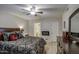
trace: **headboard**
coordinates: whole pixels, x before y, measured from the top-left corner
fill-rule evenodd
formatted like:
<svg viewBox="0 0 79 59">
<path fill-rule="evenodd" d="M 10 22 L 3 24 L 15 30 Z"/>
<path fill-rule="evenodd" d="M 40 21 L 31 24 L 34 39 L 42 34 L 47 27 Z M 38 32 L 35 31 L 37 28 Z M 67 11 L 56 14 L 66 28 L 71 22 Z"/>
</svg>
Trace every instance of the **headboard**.
<svg viewBox="0 0 79 59">
<path fill-rule="evenodd" d="M 0 28 L 0 31 L 3 32 L 9 32 L 20 31 L 20 28 Z"/>
</svg>

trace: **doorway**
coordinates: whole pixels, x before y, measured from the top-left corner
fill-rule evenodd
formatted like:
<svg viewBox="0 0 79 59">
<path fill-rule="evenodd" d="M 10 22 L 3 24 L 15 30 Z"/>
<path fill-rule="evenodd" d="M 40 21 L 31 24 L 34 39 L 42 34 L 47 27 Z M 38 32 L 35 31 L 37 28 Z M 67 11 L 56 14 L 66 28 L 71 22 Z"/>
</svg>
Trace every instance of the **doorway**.
<svg viewBox="0 0 79 59">
<path fill-rule="evenodd" d="M 40 23 L 35 23 L 34 26 L 34 36 L 39 37 L 41 36 L 41 32 Z"/>
</svg>

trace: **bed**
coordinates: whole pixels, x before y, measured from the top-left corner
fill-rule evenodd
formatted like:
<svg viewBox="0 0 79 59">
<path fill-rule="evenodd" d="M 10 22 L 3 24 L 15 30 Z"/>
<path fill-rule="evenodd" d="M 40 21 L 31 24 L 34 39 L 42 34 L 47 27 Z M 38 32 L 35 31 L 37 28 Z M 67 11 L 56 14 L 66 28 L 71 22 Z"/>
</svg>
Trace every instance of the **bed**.
<svg viewBox="0 0 79 59">
<path fill-rule="evenodd" d="M 46 43 L 46 41 L 42 38 L 30 36 L 24 36 L 26 37 L 22 36 L 23 37 L 19 38 L 16 40 L 10 41 L 12 40 L 8 41 L 10 40 L 3 40 L 0 36 L 0 54 L 41 54 L 45 53 L 45 51 L 44 47 Z M 18 28 L 0 28 L 0 32 L 18 32 L 21 30 Z M 8 37 L 8 39 L 9 39 L 9 38 Z"/>
</svg>

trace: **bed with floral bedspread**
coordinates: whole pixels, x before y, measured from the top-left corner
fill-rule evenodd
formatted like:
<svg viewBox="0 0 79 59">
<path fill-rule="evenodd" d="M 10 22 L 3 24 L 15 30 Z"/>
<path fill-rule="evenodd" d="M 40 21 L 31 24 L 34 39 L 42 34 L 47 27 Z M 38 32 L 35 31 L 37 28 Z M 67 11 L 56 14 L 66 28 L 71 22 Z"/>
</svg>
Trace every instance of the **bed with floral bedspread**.
<svg viewBox="0 0 79 59">
<path fill-rule="evenodd" d="M 27 37 L 24 37 L 15 41 L 0 41 L 0 54 L 37 54 L 44 53 L 44 47 L 46 43 L 44 39 L 42 38 L 29 36 L 25 36 Z"/>
</svg>

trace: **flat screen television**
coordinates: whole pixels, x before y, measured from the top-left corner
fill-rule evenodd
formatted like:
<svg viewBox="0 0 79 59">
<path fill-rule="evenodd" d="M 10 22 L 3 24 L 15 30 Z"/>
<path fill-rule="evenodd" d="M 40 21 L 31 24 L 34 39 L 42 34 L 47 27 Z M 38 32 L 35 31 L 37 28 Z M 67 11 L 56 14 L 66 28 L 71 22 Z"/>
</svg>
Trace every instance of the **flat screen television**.
<svg viewBox="0 0 79 59">
<path fill-rule="evenodd" d="M 45 36 L 49 36 L 50 35 L 49 31 L 42 31 L 42 35 Z"/>
</svg>

